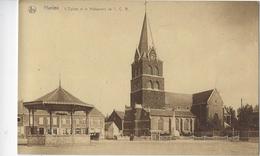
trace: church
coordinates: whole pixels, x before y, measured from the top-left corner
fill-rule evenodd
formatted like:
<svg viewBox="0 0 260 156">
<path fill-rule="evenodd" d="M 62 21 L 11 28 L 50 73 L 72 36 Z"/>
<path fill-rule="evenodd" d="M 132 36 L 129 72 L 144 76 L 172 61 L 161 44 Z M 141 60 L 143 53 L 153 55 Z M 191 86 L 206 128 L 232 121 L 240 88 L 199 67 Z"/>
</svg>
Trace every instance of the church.
<svg viewBox="0 0 260 156">
<path fill-rule="evenodd" d="M 131 80 L 130 106 L 125 106 L 125 112 L 123 130 L 123 135 L 148 136 L 154 133 L 162 135 L 170 135 L 174 136 L 179 135 L 192 135 L 197 131 L 205 131 L 211 129 L 212 125 L 208 122 L 216 119 L 219 123 L 219 127 L 223 127 L 223 101 L 217 89 L 213 89 L 192 94 L 186 94 L 167 92 L 163 89 L 165 88 L 163 73 L 163 61 L 158 58 L 158 54 L 154 45 L 151 28 L 146 14 L 145 12 L 141 33 L 139 44 L 135 52 L 134 60 L 131 66 L 132 75 Z"/>
</svg>

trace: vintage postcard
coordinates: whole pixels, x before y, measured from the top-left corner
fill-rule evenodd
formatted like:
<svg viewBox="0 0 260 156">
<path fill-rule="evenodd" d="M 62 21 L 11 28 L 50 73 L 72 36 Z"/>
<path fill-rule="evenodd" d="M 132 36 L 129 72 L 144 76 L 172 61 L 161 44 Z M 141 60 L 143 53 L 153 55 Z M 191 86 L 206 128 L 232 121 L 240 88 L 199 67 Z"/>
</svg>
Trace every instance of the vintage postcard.
<svg viewBox="0 0 260 156">
<path fill-rule="evenodd" d="M 128 1 L 112 0 L 108 1 L 66 0 L 19 0 L 19 91 L 17 120 L 18 154 L 95 155 L 93 154 L 112 155 L 116 154 L 125 155 L 240 155 L 258 155 L 259 131 L 258 76 L 258 46 L 259 6 L 257 2 L 242 2 L 152 1 Z"/>
</svg>

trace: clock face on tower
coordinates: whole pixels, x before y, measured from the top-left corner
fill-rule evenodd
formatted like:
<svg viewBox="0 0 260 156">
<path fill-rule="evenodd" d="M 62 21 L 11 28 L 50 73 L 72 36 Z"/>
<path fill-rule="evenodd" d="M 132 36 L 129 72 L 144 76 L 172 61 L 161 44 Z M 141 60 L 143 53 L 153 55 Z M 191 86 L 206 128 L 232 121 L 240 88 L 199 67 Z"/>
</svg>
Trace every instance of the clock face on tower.
<svg viewBox="0 0 260 156">
<path fill-rule="evenodd" d="M 155 51 L 151 51 L 150 54 L 150 58 L 151 60 L 155 60 L 156 59 L 156 55 Z"/>
</svg>

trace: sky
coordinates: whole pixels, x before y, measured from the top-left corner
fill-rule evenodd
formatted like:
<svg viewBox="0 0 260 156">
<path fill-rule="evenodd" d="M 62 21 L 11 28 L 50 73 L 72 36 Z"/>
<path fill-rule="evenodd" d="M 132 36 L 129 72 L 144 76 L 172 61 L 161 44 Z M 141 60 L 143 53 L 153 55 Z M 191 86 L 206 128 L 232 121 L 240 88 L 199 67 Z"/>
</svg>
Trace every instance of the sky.
<svg viewBox="0 0 260 156">
<path fill-rule="evenodd" d="M 83 101 L 95 105 L 104 115 L 109 114 L 115 109 L 124 111 L 125 105 L 130 105 L 130 92 L 131 64 L 134 59 L 134 53 L 139 41 L 145 9 L 143 1 L 62 1 L 35 1 L 25 0 L 20 2 L 19 33 L 19 100 L 32 101 L 53 90 L 58 87 L 60 76 L 62 87 Z M 163 75 L 165 79 L 165 91 L 189 94 L 215 88 L 219 91 L 225 105 L 236 108 L 240 107 L 240 99 L 243 98 L 243 102 L 254 105 L 258 104 L 258 7 L 256 2 L 148 2 L 146 8 L 158 57 L 164 62 Z M 29 12 L 31 6 L 37 10 L 33 13 Z"/>
</svg>

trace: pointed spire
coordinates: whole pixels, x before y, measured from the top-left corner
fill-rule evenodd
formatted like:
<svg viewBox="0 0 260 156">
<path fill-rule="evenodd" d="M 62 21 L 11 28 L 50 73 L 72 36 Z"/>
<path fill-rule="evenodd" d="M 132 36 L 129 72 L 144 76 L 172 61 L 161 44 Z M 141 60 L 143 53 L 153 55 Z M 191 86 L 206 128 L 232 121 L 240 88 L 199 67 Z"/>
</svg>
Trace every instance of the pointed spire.
<svg viewBox="0 0 260 156">
<path fill-rule="evenodd" d="M 150 50 L 150 49 L 154 48 L 153 37 L 152 39 L 152 34 L 148 19 L 146 11 L 146 3 L 147 3 L 145 0 L 145 13 L 144 17 L 143 24 L 141 32 L 140 41 L 139 40 L 138 50 L 142 58 L 148 58 L 148 54 Z"/>
<path fill-rule="evenodd" d="M 142 57 L 144 53 L 148 53 L 148 38 L 147 31 L 147 27 L 146 12 L 145 14 L 143 24 L 141 34 L 138 48 L 142 55 Z"/>
</svg>

